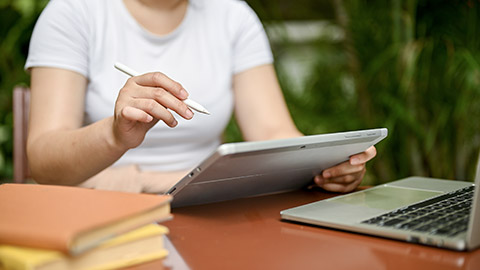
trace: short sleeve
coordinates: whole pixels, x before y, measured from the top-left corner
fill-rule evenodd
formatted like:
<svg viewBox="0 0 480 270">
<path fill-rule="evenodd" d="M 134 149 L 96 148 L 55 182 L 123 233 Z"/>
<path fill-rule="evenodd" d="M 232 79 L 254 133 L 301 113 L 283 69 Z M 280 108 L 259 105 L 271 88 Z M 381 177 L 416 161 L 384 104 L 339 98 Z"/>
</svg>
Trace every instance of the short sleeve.
<svg viewBox="0 0 480 270">
<path fill-rule="evenodd" d="M 85 17 L 85 7 L 80 3 L 83 1 L 69 0 L 51 0 L 46 7 L 40 16 L 35 26 L 30 42 L 29 52 L 25 66 L 27 70 L 33 67 L 51 67 L 67 69 L 77 72 L 87 77 L 88 75 L 88 30 L 89 26 Z"/>
<path fill-rule="evenodd" d="M 260 20 L 253 10 L 244 1 L 239 1 L 238 4 L 240 5 L 233 19 L 235 27 L 233 41 L 233 71 L 235 74 L 256 66 L 265 64 L 269 64 L 273 62 L 273 58 L 267 35 Z"/>
</svg>

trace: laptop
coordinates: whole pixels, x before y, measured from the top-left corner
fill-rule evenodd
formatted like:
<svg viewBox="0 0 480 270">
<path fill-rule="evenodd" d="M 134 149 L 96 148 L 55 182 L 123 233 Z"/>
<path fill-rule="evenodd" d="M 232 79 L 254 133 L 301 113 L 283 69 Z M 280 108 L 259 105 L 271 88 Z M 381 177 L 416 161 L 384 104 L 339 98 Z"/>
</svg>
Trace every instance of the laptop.
<svg viewBox="0 0 480 270">
<path fill-rule="evenodd" d="M 223 144 L 213 153 L 191 171 L 166 192 L 174 197 L 170 206 L 176 207 L 202 204 L 283 192 L 299 189 L 311 184 L 313 177 L 325 169 L 348 160 L 350 156 L 364 151 L 371 146 L 376 144 L 387 136 L 387 129 L 383 128 L 305 136 L 278 140 L 231 143 Z"/>
<path fill-rule="evenodd" d="M 420 177 L 410 177 L 375 187 L 281 211 L 281 216 L 283 220 L 366 234 L 461 251 L 473 249 L 480 246 L 480 159 L 478 160 L 475 183 Z"/>
</svg>

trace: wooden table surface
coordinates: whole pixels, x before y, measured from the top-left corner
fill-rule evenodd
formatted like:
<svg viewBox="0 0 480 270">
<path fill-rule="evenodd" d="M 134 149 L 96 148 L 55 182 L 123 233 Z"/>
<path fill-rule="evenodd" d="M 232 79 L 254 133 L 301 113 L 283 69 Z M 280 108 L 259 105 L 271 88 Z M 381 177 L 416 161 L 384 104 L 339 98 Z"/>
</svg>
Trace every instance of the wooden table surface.
<svg viewBox="0 0 480 270">
<path fill-rule="evenodd" d="M 164 223 L 170 230 L 168 237 L 184 262 L 192 269 L 436 269 L 480 269 L 480 249 L 470 252 L 459 252 L 424 246 L 386 239 L 282 221 L 279 214 L 281 210 L 334 196 L 334 194 L 317 191 L 300 190 L 292 192 L 197 206 L 184 207 L 172 209 L 174 216 L 173 220 Z M 175 264 L 166 269 L 176 269 Z"/>
</svg>

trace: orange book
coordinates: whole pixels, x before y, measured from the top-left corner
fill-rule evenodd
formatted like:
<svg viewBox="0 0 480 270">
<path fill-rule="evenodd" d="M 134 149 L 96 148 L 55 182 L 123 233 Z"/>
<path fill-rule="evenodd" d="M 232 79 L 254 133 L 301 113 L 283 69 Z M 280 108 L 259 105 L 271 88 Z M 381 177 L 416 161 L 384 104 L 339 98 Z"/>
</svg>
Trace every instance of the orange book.
<svg viewBox="0 0 480 270">
<path fill-rule="evenodd" d="M 165 195 L 139 194 L 111 191 L 97 190 L 75 187 L 28 184 L 2 184 L 0 188 L 0 244 L 55 250 L 72 255 L 77 255 L 97 246 L 107 240 L 150 223 L 163 221 L 171 218 L 170 209 L 171 196 Z"/>
</svg>

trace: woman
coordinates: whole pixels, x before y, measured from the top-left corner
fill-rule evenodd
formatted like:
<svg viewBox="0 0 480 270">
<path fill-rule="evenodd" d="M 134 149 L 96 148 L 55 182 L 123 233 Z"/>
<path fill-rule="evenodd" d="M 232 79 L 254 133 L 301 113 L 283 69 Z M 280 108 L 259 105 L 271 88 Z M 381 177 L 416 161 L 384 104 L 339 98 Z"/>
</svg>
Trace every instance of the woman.
<svg viewBox="0 0 480 270">
<path fill-rule="evenodd" d="M 26 67 L 31 73 L 31 111 L 27 152 L 33 178 L 40 183 L 71 185 L 136 192 L 164 192 L 217 147 L 233 110 L 245 140 L 267 140 L 302 136 L 295 126 L 286 107 L 272 64 L 273 60 L 266 35 L 256 15 L 243 1 L 228 0 L 51 0 L 39 19 L 33 33 Z M 365 163 L 376 155 L 373 146 L 365 152 L 352 157 L 349 161 L 326 170 L 315 178 L 315 183 L 327 190 L 345 192 L 355 189 L 360 183 L 365 172 Z M 210 116 L 194 113 L 181 101 L 189 96 L 212 112 Z M 113 65 L 117 60 L 144 74 L 130 78 L 114 69 Z"/>
</svg>

